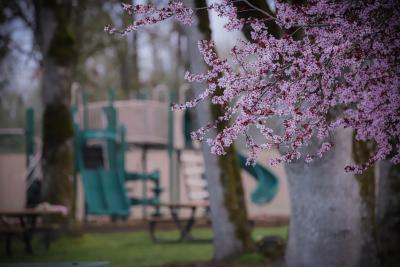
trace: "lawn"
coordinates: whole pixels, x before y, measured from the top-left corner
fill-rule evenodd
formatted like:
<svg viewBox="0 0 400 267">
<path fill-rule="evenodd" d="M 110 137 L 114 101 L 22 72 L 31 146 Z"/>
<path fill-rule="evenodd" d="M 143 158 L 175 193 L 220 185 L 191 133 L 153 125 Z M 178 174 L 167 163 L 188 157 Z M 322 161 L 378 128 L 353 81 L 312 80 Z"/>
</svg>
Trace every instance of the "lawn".
<svg viewBox="0 0 400 267">
<path fill-rule="evenodd" d="M 213 254 L 212 244 L 193 244 L 189 243 L 173 244 L 154 244 L 150 241 L 147 231 L 138 231 L 140 232 L 122 233 L 86 234 L 79 237 L 66 237 L 53 242 L 49 251 L 45 251 L 42 244 L 36 241 L 34 245 L 35 253 L 32 257 L 24 254 L 22 244 L 16 240 L 13 244 L 13 248 L 14 256 L 10 259 L 6 259 L 4 251 L 4 243 L 1 243 L 0 259 L 2 262 L 7 261 L 18 261 L 22 262 L 45 261 L 106 261 L 110 262 L 112 267 L 143 266 L 160 266 L 172 263 L 205 261 L 210 260 Z M 255 229 L 253 234 L 256 239 L 266 235 L 280 235 L 286 238 L 287 232 L 287 227 L 280 227 L 276 228 L 259 228 Z M 200 238 L 211 238 L 212 234 L 210 229 L 194 229 L 193 236 Z M 262 257 L 255 255 L 245 255 L 237 261 L 237 264 L 261 261 Z M 161 233 L 161 237 L 170 237 L 177 236 L 177 231 L 165 231 Z"/>
</svg>

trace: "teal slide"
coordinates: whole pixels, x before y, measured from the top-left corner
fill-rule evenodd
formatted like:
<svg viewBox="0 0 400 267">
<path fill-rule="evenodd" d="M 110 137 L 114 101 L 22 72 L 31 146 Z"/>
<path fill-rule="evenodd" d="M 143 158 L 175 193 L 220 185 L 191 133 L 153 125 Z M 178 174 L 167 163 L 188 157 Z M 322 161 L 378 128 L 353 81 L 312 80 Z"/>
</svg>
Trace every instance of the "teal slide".
<svg viewBox="0 0 400 267">
<path fill-rule="evenodd" d="M 106 215 L 125 218 L 129 216 L 130 212 L 130 201 L 127 196 L 127 192 L 125 191 L 124 178 L 118 171 L 112 170 L 94 170 L 84 169 L 81 173 L 83 183 L 85 190 L 86 213 L 96 215 Z"/>
<path fill-rule="evenodd" d="M 273 174 L 264 167 L 258 163 L 254 166 L 246 165 L 246 157 L 240 154 L 237 155 L 239 159 L 241 167 L 258 181 L 257 188 L 252 192 L 251 197 L 252 202 L 259 205 L 270 203 L 277 194 L 279 182 L 275 175 Z"/>
<path fill-rule="evenodd" d="M 117 117 L 117 112 L 111 100 L 109 106 L 102 108 L 107 122 L 105 128 L 101 129 L 88 129 L 86 120 L 88 117 L 86 105 L 84 100 L 84 127 L 80 127 L 80 123 L 74 121 L 74 129 L 75 171 L 80 174 L 83 185 L 85 197 L 85 211 L 86 215 L 104 215 L 109 216 L 113 219 L 126 219 L 130 214 L 130 207 L 136 205 L 154 205 L 160 202 L 159 196 L 162 191 L 160 187 L 160 176 L 158 171 L 150 173 L 136 173 L 126 172 L 125 167 L 125 153 L 127 150 L 127 146 L 125 138 L 125 127 L 118 126 Z M 130 198 L 127 193 L 125 182 L 128 180 L 148 180 L 155 184 L 152 189 L 153 193 L 151 197 L 144 196 L 141 198 Z M 72 106 L 71 110 L 73 119 L 78 117 L 73 115 L 78 109 Z M 154 214 L 156 216 L 160 216 L 160 211 L 157 205 Z M 94 140 L 101 143 L 95 144 L 90 144 Z"/>
</svg>

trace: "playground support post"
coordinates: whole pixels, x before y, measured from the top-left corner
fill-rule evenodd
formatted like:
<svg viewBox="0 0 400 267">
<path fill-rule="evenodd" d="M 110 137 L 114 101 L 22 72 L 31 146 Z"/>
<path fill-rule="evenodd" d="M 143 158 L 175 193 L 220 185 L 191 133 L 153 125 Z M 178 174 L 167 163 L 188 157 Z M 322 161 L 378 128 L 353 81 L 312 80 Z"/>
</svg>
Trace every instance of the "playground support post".
<svg viewBox="0 0 400 267">
<path fill-rule="evenodd" d="M 146 219 L 147 217 L 148 212 L 147 211 L 147 179 L 144 179 L 142 182 L 142 199 L 144 199 L 145 200 L 142 207 L 142 215 L 143 219 Z M 147 173 L 147 147 L 145 146 L 143 146 L 142 151 L 142 171 L 143 173 Z"/>
<path fill-rule="evenodd" d="M 82 96 L 83 110 L 83 128 L 84 130 L 88 129 L 88 117 L 87 100 L 87 96 L 85 92 L 82 92 Z"/>
<path fill-rule="evenodd" d="M 168 145 L 169 167 L 169 181 L 170 199 L 170 203 L 176 204 L 180 202 L 180 191 L 179 184 L 180 186 L 178 167 L 178 156 L 177 151 L 174 150 L 174 116 L 173 112 L 170 107 L 168 110 Z M 176 95 L 175 92 L 170 92 L 170 103 L 169 108 L 176 99 Z"/>
<path fill-rule="evenodd" d="M 31 107 L 26 110 L 26 127 L 25 131 L 26 145 L 26 166 L 29 166 L 30 162 L 34 155 L 35 148 L 34 137 L 34 111 Z"/>
<path fill-rule="evenodd" d="M 169 181 L 170 199 L 170 203 L 173 203 L 174 199 L 174 192 L 173 169 L 173 138 L 172 134 L 173 120 L 173 115 L 171 110 L 169 108 L 168 113 L 168 147 L 169 167 Z M 171 99 L 170 102 L 171 104 Z"/>
</svg>

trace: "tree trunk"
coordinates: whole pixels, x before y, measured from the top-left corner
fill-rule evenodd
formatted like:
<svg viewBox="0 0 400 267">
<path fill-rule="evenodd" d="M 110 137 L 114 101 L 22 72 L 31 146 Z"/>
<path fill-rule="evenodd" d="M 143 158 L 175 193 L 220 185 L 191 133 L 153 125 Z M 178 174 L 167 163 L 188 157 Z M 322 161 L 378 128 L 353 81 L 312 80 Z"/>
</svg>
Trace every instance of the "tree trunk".
<svg viewBox="0 0 400 267">
<path fill-rule="evenodd" d="M 358 163 L 366 162 L 372 150 L 367 143 L 356 141 L 348 129 L 335 133 L 333 142 L 335 146 L 334 150 L 323 158 L 310 164 L 300 162 L 285 164 L 289 185 L 292 214 L 291 215 L 288 244 L 286 250 L 286 266 L 377 266 L 378 262 L 377 257 L 375 213 L 375 175 L 372 167 L 361 175 L 344 174 L 344 166 L 354 161 Z M 267 19 L 266 25 L 269 33 L 279 39 L 282 35 L 282 31 L 274 21 Z M 263 14 L 255 10 L 237 13 L 240 18 L 246 18 L 251 17 L 262 18 Z M 251 3 L 272 14 L 265 1 L 255 0 Z M 247 4 L 239 1 L 235 4 L 238 10 L 246 10 Z M 243 32 L 247 39 L 251 41 L 249 28 L 244 27 Z M 319 141 L 314 140 L 315 143 L 310 145 L 311 152 L 317 149 Z M 292 4 L 303 4 L 307 1 L 299 0 L 292 0 Z M 302 39 L 302 31 L 298 31 L 294 38 Z"/>
<path fill-rule="evenodd" d="M 127 57 L 128 44 L 128 40 L 124 41 L 121 41 L 120 47 L 118 47 L 117 52 L 118 61 L 119 65 L 119 71 L 121 86 L 122 91 L 125 99 L 129 99 L 130 90 L 132 90 L 132 80 L 130 76 L 130 69 L 131 71 L 130 62 L 131 58 Z"/>
<path fill-rule="evenodd" d="M 391 267 L 400 266 L 400 165 L 394 165 L 388 161 L 381 161 L 378 166 L 379 177 L 378 188 L 377 215 L 377 225 L 379 250 L 382 266 L 387 267 Z"/>
<path fill-rule="evenodd" d="M 71 29 L 72 26 L 71 19 L 73 7 L 71 1 L 37 0 L 39 1 L 35 1 L 36 35 L 42 56 L 42 102 L 44 106 L 43 127 L 43 199 L 52 204 L 59 204 L 64 205 L 69 209 L 70 219 L 74 218 L 73 191 L 73 148 L 72 144 L 73 132 L 72 121 L 69 110 L 70 96 L 70 91 L 75 64 L 77 60 L 76 41 L 76 37 Z"/>
<path fill-rule="evenodd" d="M 286 266 L 291 267 L 325 266 L 329 267 L 338 266 L 342 267 L 347 266 L 351 267 L 360 266 L 361 250 L 363 240 L 362 225 L 360 213 L 362 209 L 359 185 L 353 174 L 344 172 L 344 166 L 353 162 L 352 151 L 352 133 L 350 129 L 336 131 L 333 136 L 334 148 L 320 159 L 308 164 L 301 162 L 290 163 L 285 166 L 289 183 L 291 207 L 291 217 L 289 229 L 289 238 L 286 250 Z M 314 140 L 309 149 L 313 152 L 317 149 L 320 142 Z"/>
<path fill-rule="evenodd" d="M 245 203 L 243 187 L 240 174 L 240 168 L 235 153 L 234 147 L 229 148 L 226 155 L 220 157 L 210 154 L 210 149 L 208 145 L 203 143 L 202 148 L 206 167 L 205 174 L 208 184 L 210 206 L 213 231 L 214 235 L 214 257 L 216 260 L 231 259 L 239 255 L 244 251 L 252 249 L 253 244 L 251 238 L 249 225 L 247 219 L 247 213 Z M 195 27 L 185 29 L 188 40 L 188 50 L 191 73 L 203 73 L 207 72 L 208 68 L 199 52 L 197 48 L 197 41 L 211 38 L 211 31 L 209 25 L 209 20 L 207 10 L 197 10 L 197 17 L 195 17 Z M 197 120 L 200 125 L 205 125 L 214 120 L 223 111 L 215 106 L 210 106 L 209 102 L 204 101 L 199 103 L 195 110 Z M 206 85 L 197 83 L 192 85 L 195 96 L 204 91 Z M 199 6 L 206 6 L 205 0 L 201 1 L 185 0 L 185 4 L 194 8 L 194 2 Z M 211 135 L 216 136 L 215 130 Z"/>
<path fill-rule="evenodd" d="M 121 85 L 125 100 L 132 97 L 134 92 L 138 92 L 140 88 L 141 84 L 140 84 L 137 47 L 137 38 L 138 32 L 134 31 L 122 41 L 121 45 L 117 51 L 119 60 L 120 68 L 120 73 Z M 130 15 L 125 14 L 123 17 L 123 21 L 124 25 L 128 24 L 135 19 L 134 14 Z M 135 0 L 130 0 L 128 1 L 123 1 L 129 4 L 135 4 Z"/>
<path fill-rule="evenodd" d="M 362 239 L 360 266 L 370 267 L 374 267 L 378 265 L 377 229 L 376 218 L 376 183 L 375 168 L 371 166 L 361 174 L 356 174 L 355 177 L 359 184 L 360 202 L 361 200 L 360 212 Z M 353 156 L 355 163 L 360 164 L 366 163 L 373 154 L 375 148 L 372 142 L 357 141 L 355 138 L 355 134 L 353 134 L 352 149 L 353 147 Z"/>
</svg>

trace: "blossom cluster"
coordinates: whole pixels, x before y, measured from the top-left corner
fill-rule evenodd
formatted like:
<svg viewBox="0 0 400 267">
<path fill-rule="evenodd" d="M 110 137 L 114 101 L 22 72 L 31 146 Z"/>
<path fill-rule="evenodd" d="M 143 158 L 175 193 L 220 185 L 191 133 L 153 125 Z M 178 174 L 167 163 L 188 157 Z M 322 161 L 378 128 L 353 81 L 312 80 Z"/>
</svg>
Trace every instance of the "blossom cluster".
<svg viewBox="0 0 400 267">
<path fill-rule="evenodd" d="M 346 171 L 361 172 L 379 160 L 389 158 L 395 164 L 400 163 L 400 8 L 396 0 L 368 1 L 309 0 L 306 5 L 294 5 L 278 1 L 275 21 L 285 34 L 279 39 L 270 34 L 263 21 L 251 18 L 245 20 L 237 18 L 237 12 L 232 1 L 224 0 L 219 4 L 208 6 L 220 15 L 228 18 L 227 30 L 240 29 L 246 22 L 252 27 L 251 40 L 240 40 L 231 50 L 231 63 L 217 56 L 213 41 L 199 41 L 199 48 L 209 69 L 207 73 L 187 74 L 186 78 L 192 82 L 204 82 L 209 84 L 202 94 L 187 103 L 173 106 L 177 109 L 191 108 L 208 97 L 214 104 L 223 106 L 225 110 L 224 116 L 193 133 L 193 137 L 203 139 L 209 129 L 214 128 L 220 121 L 227 120 L 232 122 L 213 138 L 207 140 L 213 153 L 220 155 L 240 136 L 244 135 L 250 152 L 248 163 L 253 163 L 260 151 L 277 147 L 284 152 L 270 163 L 289 162 L 300 159 L 309 162 L 329 151 L 334 144 L 324 141 L 316 154 L 306 154 L 302 149 L 308 146 L 313 135 L 326 141 L 332 132 L 339 128 L 353 128 L 357 140 L 375 142 L 376 152 L 365 164 L 346 166 Z M 142 13 L 155 13 L 157 18 L 146 24 L 143 20 L 135 21 L 127 30 L 141 25 L 155 23 L 173 15 L 186 24 L 192 11 L 175 1 L 179 8 L 171 8 L 171 1 L 166 9 L 155 10 L 151 8 L 137 7 Z M 258 129 L 264 141 L 257 143 L 249 133 L 250 128 Z M 216 88 L 222 88 L 222 94 L 215 94 Z M 271 127 L 271 121 L 275 122 L 275 127 Z M 131 6 L 128 11 L 136 12 Z"/>
<path fill-rule="evenodd" d="M 193 10 L 183 5 L 183 3 L 179 1 L 169 1 L 167 6 L 158 9 L 148 4 L 140 4 L 134 5 L 123 3 L 121 4 L 123 9 L 130 15 L 139 15 L 144 17 L 137 19 L 134 22 L 122 30 L 108 25 L 104 27 L 104 31 L 112 34 L 114 33 L 127 34 L 138 29 L 139 27 L 147 25 L 155 24 L 157 23 L 173 17 L 178 21 L 184 25 L 192 25 L 192 16 Z"/>
</svg>

